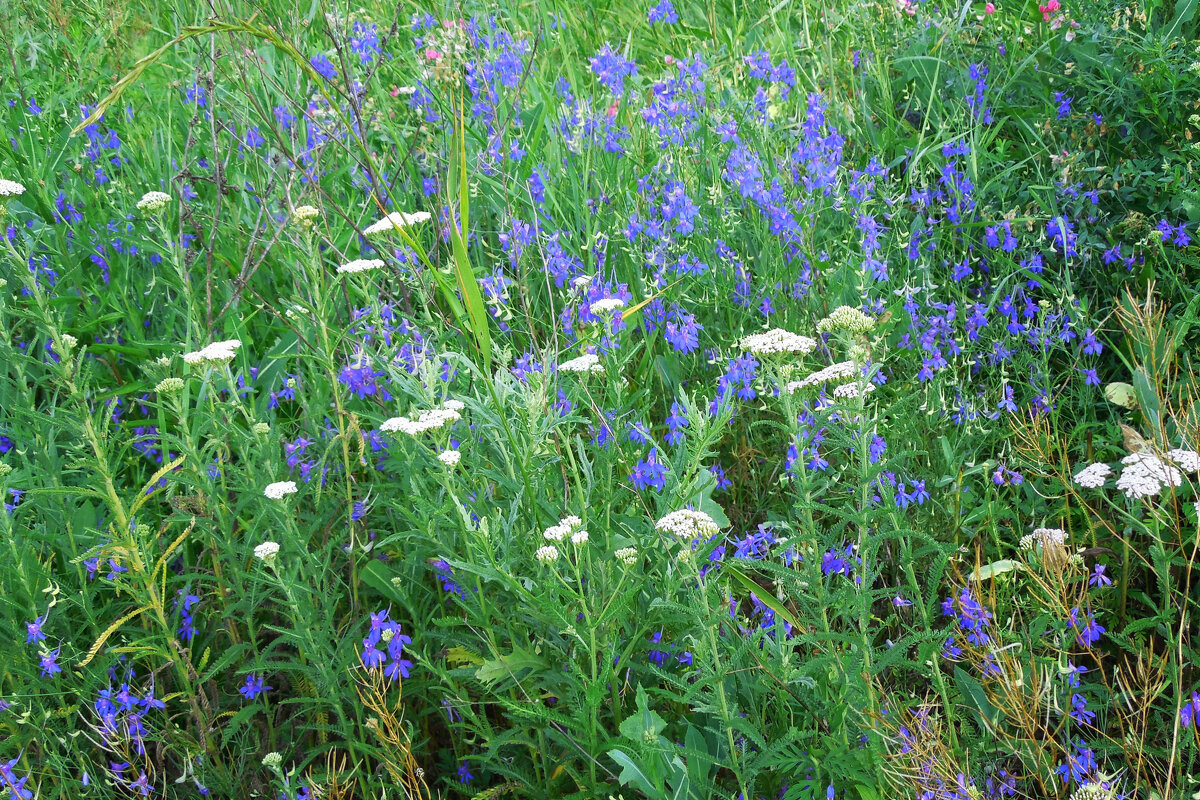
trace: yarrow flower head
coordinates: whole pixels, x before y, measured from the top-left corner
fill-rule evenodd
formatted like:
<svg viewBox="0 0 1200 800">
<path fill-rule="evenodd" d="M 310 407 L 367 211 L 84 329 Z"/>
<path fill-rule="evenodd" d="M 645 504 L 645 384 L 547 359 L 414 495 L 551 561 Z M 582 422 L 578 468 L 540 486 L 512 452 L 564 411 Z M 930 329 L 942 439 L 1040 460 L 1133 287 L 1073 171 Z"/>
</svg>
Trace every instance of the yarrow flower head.
<svg viewBox="0 0 1200 800">
<path fill-rule="evenodd" d="M 543 533 L 543 538 L 548 541 L 555 542 L 560 542 L 577 532 L 581 530 L 583 523 L 582 519 L 575 515 L 567 515 L 560 520 L 558 524 L 546 528 Z"/>
<path fill-rule="evenodd" d="M 320 214 L 319 210 L 313 206 L 309 205 L 301 205 L 292 210 L 291 218 L 294 223 L 304 228 L 311 228 Z"/>
<path fill-rule="evenodd" d="M 200 350 L 183 354 L 182 358 L 185 363 L 195 366 L 217 366 L 233 360 L 242 343 L 238 340 L 227 340 L 225 341 L 213 342 Z"/>
<path fill-rule="evenodd" d="M 282 482 L 274 482 L 265 487 L 264 494 L 268 499 L 280 500 L 287 496 L 298 492 L 297 484 L 293 481 L 286 481 Z"/>
<path fill-rule="evenodd" d="M 1167 459 L 1172 462 L 1182 470 L 1186 472 L 1195 472 L 1200 471 L 1200 454 L 1192 450 L 1182 449 L 1172 449 L 1165 454 Z"/>
<path fill-rule="evenodd" d="M 267 563 L 271 563 L 273 561 L 280 549 L 280 545 L 273 541 L 266 541 L 254 547 L 254 556 L 259 559 Z"/>
<path fill-rule="evenodd" d="M 140 200 L 136 204 L 137 209 L 147 215 L 155 215 L 161 213 L 172 200 L 172 196 L 160 191 L 151 191 L 144 194 Z"/>
<path fill-rule="evenodd" d="M 756 355 L 766 355 L 782 353 L 791 353 L 806 354 L 815 349 L 817 343 L 814 339 L 793 333 L 779 328 L 775 328 L 762 333 L 745 336 L 738 342 L 741 349 L 746 350 Z"/>
<path fill-rule="evenodd" d="M 867 334 L 875 328 L 875 320 L 857 308 L 843 305 L 834 310 L 830 315 L 818 322 L 817 327 L 818 332 L 823 334 L 838 331 L 843 331 L 856 335 Z"/>
<path fill-rule="evenodd" d="M 616 297 L 606 297 L 598 300 L 590 304 L 590 310 L 593 315 L 600 316 L 617 311 L 625 306 L 624 300 Z"/>
<path fill-rule="evenodd" d="M 592 353 L 585 353 L 585 354 L 561 363 L 557 366 L 560 372 L 588 373 L 600 373 L 604 372 L 604 367 L 600 364 L 598 356 Z"/>
<path fill-rule="evenodd" d="M 553 545 L 546 545 L 541 547 L 536 551 L 535 556 L 538 561 L 548 564 L 556 561 L 559 557 L 559 550 Z"/>
<path fill-rule="evenodd" d="M 632 566 L 637 563 L 639 558 L 638 551 L 633 547 L 618 548 L 614 553 L 614 558 L 625 566 Z"/>
<path fill-rule="evenodd" d="M 1106 463 L 1098 462 L 1089 465 L 1079 472 L 1074 475 L 1074 482 L 1078 485 L 1085 488 L 1099 488 L 1103 486 L 1107 480 L 1112 474 L 1112 470 Z"/>
<path fill-rule="evenodd" d="M 1129 455 L 1122 459 L 1123 469 L 1116 485 L 1129 499 L 1139 499 L 1158 495 L 1165 486 L 1179 487 L 1182 482 L 1182 475 L 1179 469 L 1167 463 L 1153 453 L 1145 452 L 1137 452 Z"/>
<path fill-rule="evenodd" d="M 181 391 L 184 387 L 184 382 L 181 378 L 175 377 L 168 377 L 159 382 L 156 386 L 155 391 L 160 394 L 171 394 Z"/>
<path fill-rule="evenodd" d="M 437 458 L 441 463 L 448 467 L 453 467 L 457 466 L 461 459 L 461 453 L 456 450 L 445 450 L 438 455 Z"/>
<path fill-rule="evenodd" d="M 855 361 L 845 361 L 835 363 L 813 373 L 800 380 L 789 382 L 784 389 L 790 394 L 798 390 L 814 386 L 818 386 L 833 381 L 839 381 L 858 376 L 861 368 Z"/>
<path fill-rule="evenodd" d="M 26 187 L 21 183 L 5 179 L 0 179 L 0 198 L 6 198 L 19 196 L 25 192 Z"/>
<path fill-rule="evenodd" d="M 380 259 L 356 259 L 345 264 L 339 265 L 336 270 L 337 274 L 353 273 L 357 273 L 369 271 L 385 267 L 385 262 Z"/>
<path fill-rule="evenodd" d="M 463 405 L 460 401 L 446 400 L 441 408 L 420 411 L 415 418 L 397 417 L 389 419 L 380 425 L 380 430 L 389 433 L 404 433 L 412 436 L 416 436 L 431 430 L 435 430 L 460 419 Z"/>
<path fill-rule="evenodd" d="M 1033 551 L 1040 546 L 1045 550 L 1064 547 L 1067 535 L 1062 529 L 1038 528 L 1031 533 L 1022 537 L 1019 544 L 1021 549 L 1027 551 Z"/>
<path fill-rule="evenodd" d="M 431 220 L 431 215 L 425 211 L 412 213 L 398 212 L 391 212 L 382 219 L 368 226 L 363 232 L 368 236 L 372 236 L 385 233 Z"/>
<path fill-rule="evenodd" d="M 700 540 L 706 540 L 719 533 L 720 528 L 710 515 L 702 511 L 686 509 L 672 512 L 658 520 L 655 526 L 657 530 L 672 534 L 683 541 Z"/>
</svg>

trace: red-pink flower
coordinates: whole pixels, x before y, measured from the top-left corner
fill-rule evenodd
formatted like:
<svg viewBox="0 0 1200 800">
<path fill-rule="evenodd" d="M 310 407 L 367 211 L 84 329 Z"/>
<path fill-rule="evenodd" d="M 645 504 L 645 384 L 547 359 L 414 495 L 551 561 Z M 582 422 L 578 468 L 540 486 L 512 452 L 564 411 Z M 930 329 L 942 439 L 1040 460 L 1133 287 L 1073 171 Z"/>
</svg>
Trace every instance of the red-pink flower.
<svg viewBox="0 0 1200 800">
<path fill-rule="evenodd" d="M 995 12 L 995 5 L 991 2 L 987 2 L 985 6 L 985 14 L 990 15 Z"/>
<path fill-rule="evenodd" d="M 1050 0 L 1044 5 L 1039 5 L 1038 9 L 1042 12 L 1044 21 L 1048 22 L 1051 18 L 1051 15 L 1061 9 L 1061 3 L 1057 0 Z"/>
</svg>

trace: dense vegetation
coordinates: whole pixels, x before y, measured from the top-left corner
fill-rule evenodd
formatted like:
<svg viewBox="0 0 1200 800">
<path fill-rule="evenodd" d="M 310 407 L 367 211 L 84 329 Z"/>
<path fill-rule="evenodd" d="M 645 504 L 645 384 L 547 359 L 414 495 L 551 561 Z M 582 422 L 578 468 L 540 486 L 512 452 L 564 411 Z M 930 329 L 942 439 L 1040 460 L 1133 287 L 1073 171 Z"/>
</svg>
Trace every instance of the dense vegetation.
<svg viewBox="0 0 1200 800">
<path fill-rule="evenodd" d="M 663 2 L 293 3 L 7 2 L 0 11 L 4 140 L 0 153 L 0 532 L 0 798 L 180 797 L 411 798 L 1178 798 L 1200 796 L 1200 405 L 1193 353 L 1200 338 L 1200 23 L 1196 0 L 1129 5 L 1091 2 Z"/>
</svg>

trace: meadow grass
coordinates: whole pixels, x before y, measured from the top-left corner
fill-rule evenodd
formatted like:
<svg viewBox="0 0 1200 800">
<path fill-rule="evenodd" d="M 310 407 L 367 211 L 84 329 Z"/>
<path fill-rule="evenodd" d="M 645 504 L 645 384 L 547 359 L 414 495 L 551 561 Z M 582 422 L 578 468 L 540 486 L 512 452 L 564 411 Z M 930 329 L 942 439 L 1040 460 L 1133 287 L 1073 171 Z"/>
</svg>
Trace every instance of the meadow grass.
<svg viewBox="0 0 1200 800">
<path fill-rule="evenodd" d="M 634 1 L 392 4 L 13 0 L 0 9 L 4 138 L 0 154 L 0 495 L 0 797 L 543 798 L 1054 798 L 1096 800 L 1200 797 L 1199 386 L 1194 374 L 1200 283 L 1200 21 L 1195 0 L 1143 3 Z"/>
</svg>

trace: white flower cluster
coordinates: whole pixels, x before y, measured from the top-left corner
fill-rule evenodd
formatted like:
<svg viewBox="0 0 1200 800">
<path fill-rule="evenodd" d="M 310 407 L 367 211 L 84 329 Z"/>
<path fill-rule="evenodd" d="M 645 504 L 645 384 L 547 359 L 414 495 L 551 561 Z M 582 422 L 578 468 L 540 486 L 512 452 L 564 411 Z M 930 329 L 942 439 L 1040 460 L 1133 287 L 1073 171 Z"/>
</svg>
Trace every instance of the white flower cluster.
<svg viewBox="0 0 1200 800">
<path fill-rule="evenodd" d="M 385 266 L 385 262 L 380 259 L 356 259 L 345 264 L 338 266 L 336 271 L 338 274 L 351 273 L 359 273 L 381 268 Z"/>
<path fill-rule="evenodd" d="M 438 455 L 437 458 L 441 463 L 448 467 L 452 468 L 458 465 L 461 459 L 461 453 L 456 450 L 445 450 Z"/>
<path fill-rule="evenodd" d="M 559 556 L 559 550 L 553 545 L 545 545 L 537 550 L 535 554 L 536 559 L 541 562 L 547 564 L 555 562 Z"/>
<path fill-rule="evenodd" d="M 1069 800 L 1114 800 L 1117 796 L 1117 788 L 1107 788 L 1105 784 L 1097 781 L 1083 784 L 1072 793 Z"/>
<path fill-rule="evenodd" d="M 821 385 L 827 382 L 841 380 L 859 376 L 860 366 L 854 361 L 845 361 L 832 364 L 807 376 L 801 380 L 789 382 L 784 389 L 790 394 L 798 390 L 813 386 Z"/>
<path fill-rule="evenodd" d="M 625 306 L 625 302 L 619 298 L 610 297 L 600 299 L 590 304 L 590 309 L 591 313 L 599 316 L 619 310 Z"/>
<path fill-rule="evenodd" d="M 545 529 L 542 537 L 548 541 L 560 542 L 581 529 L 583 522 L 578 516 L 572 515 L 568 515 L 561 519 L 559 523 Z"/>
<path fill-rule="evenodd" d="M 841 399 L 853 399 L 857 398 L 862 394 L 868 394 L 876 390 L 876 386 L 870 382 L 853 382 L 837 385 L 832 391 L 833 397 Z"/>
<path fill-rule="evenodd" d="M 714 520 L 706 512 L 685 509 L 672 512 L 658 520 L 655 527 L 660 531 L 672 534 L 682 540 L 706 539 L 719 533 L 720 528 Z"/>
<path fill-rule="evenodd" d="M 1044 528 L 1037 528 L 1032 533 L 1022 537 L 1019 543 L 1021 549 L 1027 551 L 1035 550 L 1037 546 L 1041 545 L 1043 549 L 1058 548 L 1064 547 L 1067 535 L 1062 529 Z"/>
<path fill-rule="evenodd" d="M 189 365 L 219 365 L 231 361 L 242 344 L 239 340 L 227 340 L 212 343 L 198 351 L 182 354 L 182 360 Z"/>
<path fill-rule="evenodd" d="M 267 541 L 257 545 L 254 549 L 254 556 L 259 559 L 269 563 L 276 555 L 280 549 L 280 545 L 273 541 Z"/>
<path fill-rule="evenodd" d="M 775 328 L 762 333 L 745 336 L 738 342 L 741 348 L 757 355 L 766 355 L 782 353 L 793 353 L 806 354 L 815 349 L 817 343 L 814 339 L 796 334 L 779 328 Z"/>
<path fill-rule="evenodd" d="M 0 198 L 9 197 L 15 197 L 24 193 L 26 189 L 24 185 L 18 182 L 5 179 L 0 179 Z"/>
<path fill-rule="evenodd" d="M 144 194 L 140 200 L 136 204 L 137 209 L 145 214 L 153 215 L 159 213 L 165 209 L 172 199 L 170 195 L 160 191 L 151 191 Z"/>
<path fill-rule="evenodd" d="M 1085 488 L 1099 488 L 1103 486 L 1107 480 L 1112 474 L 1112 469 L 1106 464 L 1102 462 L 1098 462 L 1089 465 L 1079 472 L 1074 475 L 1074 482 L 1078 485 Z"/>
<path fill-rule="evenodd" d="M 176 377 L 168 377 L 159 382 L 156 386 L 155 391 L 161 394 L 169 394 L 181 391 L 185 385 L 183 379 Z"/>
<path fill-rule="evenodd" d="M 588 373 L 601 373 L 605 370 L 600 363 L 598 356 L 592 353 L 585 353 L 585 354 L 561 363 L 557 366 L 560 372 Z"/>
<path fill-rule="evenodd" d="M 440 409 L 422 410 L 415 418 L 401 417 L 395 417 L 387 420 L 380 425 L 380 430 L 390 433 L 403 433 L 414 436 L 440 428 L 461 418 L 460 410 L 464 407 L 460 401 L 447 400 Z"/>
<path fill-rule="evenodd" d="M 295 208 L 292 212 L 292 220 L 301 227 L 310 228 L 320 213 L 318 209 L 310 205 L 303 205 Z"/>
<path fill-rule="evenodd" d="M 614 552 L 614 556 L 618 561 L 626 566 L 633 566 L 639 559 L 639 555 L 637 549 L 633 547 L 627 547 L 618 549 Z"/>
<path fill-rule="evenodd" d="M 370 225 L 364 229 L 364 234 L 370 236 L 384 233 L 430 220 L 432 216 L 427 212 L 416 212 L 411 214 L 403 212 L 391 212 L 382 219 Z"/>
<path fill-rule="evenodd" d="M 293 481 L 286 481 L 271 483 L 265 487 L 264 494 L 267 498 L 275 500 L 280 500 L 287 496 L 298 492 L 297 484 Z"/>
<path fill-rule="evenodd" d="M 1158 495 L 1165 486 L 1179 487 L 1182 482 L 1182 475 L 1179 469 L 1163 460 L 1153 453 L 1145 452 L 1137 452 L 1122 459 L 1123 469 L 1115 486 L 1131 499 L 1139 499 Z"/>
<path fill-rule="evenodd" d="M 875 327 L 875 320 L 857 308 L 843 305 L 834 310 L 830 315 L 818 322 L 817 329 L 819 333 L 827 333 L 840 330 L 859 335 L 870 332 Z"/>
<path fill-rule="evenodd" d="M 1181 469 L 1186 472 L 1195 472 L 1200 471 L 1200 454 L 1192 450 L 1180 449 L 1173 449 L 1166 452 L 1166 457 Z"/>
</svg>

